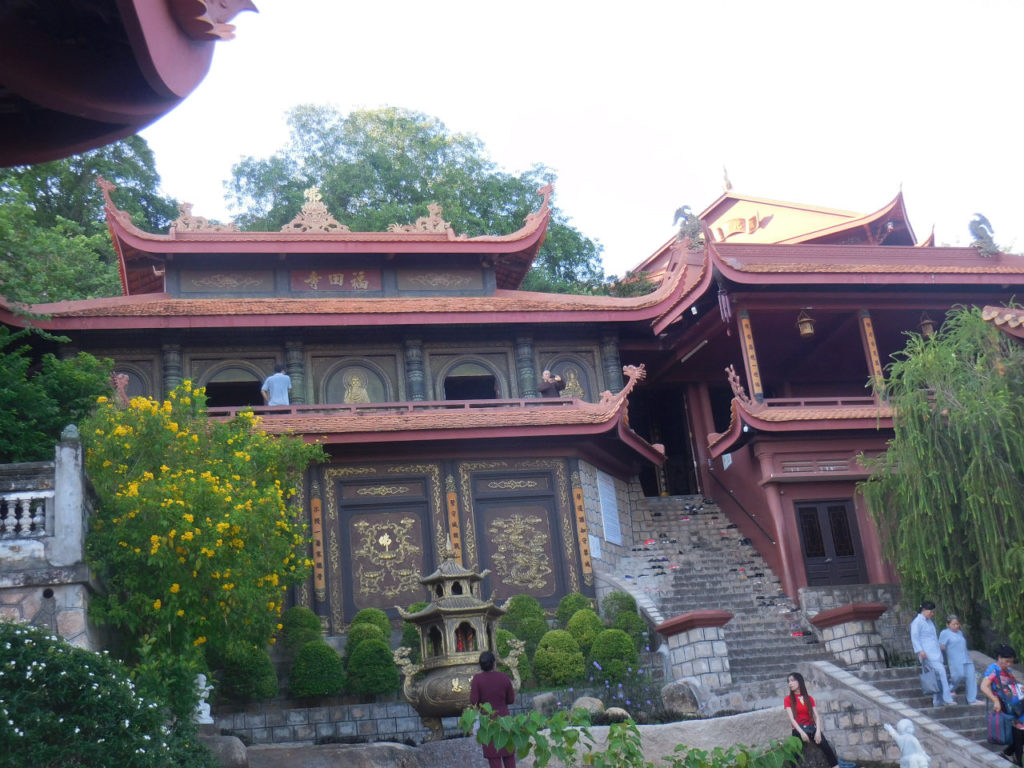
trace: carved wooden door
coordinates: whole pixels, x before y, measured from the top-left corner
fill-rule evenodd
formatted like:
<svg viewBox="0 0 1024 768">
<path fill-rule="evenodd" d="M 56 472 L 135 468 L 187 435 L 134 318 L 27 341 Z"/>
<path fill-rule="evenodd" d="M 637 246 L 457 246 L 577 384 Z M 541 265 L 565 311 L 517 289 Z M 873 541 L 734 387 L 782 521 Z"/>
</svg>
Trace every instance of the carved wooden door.
<svg viewBox="0 0 1024 768">
<path fill-rule="evenodd" d="M 852 500 L 836 500 L 815 502 L 800 502 L 795 505 L 796 518 L 801 539 L 808 585 L 815 586 L 863 583 L 866 579 L 866 570 Z"/>
</svg>

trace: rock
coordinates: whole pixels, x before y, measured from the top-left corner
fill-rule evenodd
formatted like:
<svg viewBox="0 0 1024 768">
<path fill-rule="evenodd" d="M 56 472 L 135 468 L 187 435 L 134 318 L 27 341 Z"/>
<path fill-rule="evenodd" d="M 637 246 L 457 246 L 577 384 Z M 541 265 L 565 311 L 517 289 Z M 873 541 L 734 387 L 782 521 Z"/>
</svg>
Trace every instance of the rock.
<svg viewBox="0 0 1024 768">
<path fill-rule="evenodd" d="M 585 710 L 592 718 L 605 712 L 605 708 L 603 702 L 597 698 L 586 696 L 581 696 L 574 701 L 570 709 L 572 710 L 579 709 Z"/>
<path fill-rule="evenodd" d="M 347 768 L 421 768 L 416 748 L 394 743 L 374 743 L 354 745 L 265 745 L 249 747 L 249 768 L 279 768 L 284 765 L 290 768 L 336 768 L 341 765 Z"/>
<path fill-rule="evenodd" d="M 630 717 L 629 713 L 624 709 L 620 707 L 610 707 L 604 712 L 605 718 L 608 722 L 623 722 Z"/>
<path fill-rule="evenodd" d="M 213 754 L 222 768 L 250 768 L 247 749 L 240 739 L 234 736 L 208 735 L 200 731 L 199 739 Z"/>
<path fill-rule="evenodd" d="M 699 713 L 701 701 L 698 692 L 699 688 L 687 680 L 680 680 L 665 685 L 661 690 L 662 703 L 667 713 L 674 718 L 685 718 Z"/>
<path fill-rule="evenodd" d="M 534 696 L 532 702 L 533 709 L 543 715 L 549 717 L 559 709 L 558 700 L 554 693 L 548 692 L 540 694 Z"/>
<path fill-rule="evenodd" d="M 800 760 L 798 764 L 798 768 L 832 768 L 824 753 L 819 746 L 812 742 L 805 744 Z"/>
</svg>

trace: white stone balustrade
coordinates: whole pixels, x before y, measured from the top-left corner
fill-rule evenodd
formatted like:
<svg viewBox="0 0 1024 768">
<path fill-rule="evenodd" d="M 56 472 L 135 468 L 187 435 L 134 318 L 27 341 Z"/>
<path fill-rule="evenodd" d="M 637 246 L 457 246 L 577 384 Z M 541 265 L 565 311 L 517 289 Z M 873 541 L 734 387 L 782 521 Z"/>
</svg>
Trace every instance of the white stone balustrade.
<svg viewBox="0 0 1024 768">
<path fill-rule="evenodd" d="M 53 491 L 36 490 L 19 492 L 0 492 L 0 538 L 34 538 L 46 536 L 46 515 L 47 505 L 52 503 L 54 495 Z"/>
</svg>

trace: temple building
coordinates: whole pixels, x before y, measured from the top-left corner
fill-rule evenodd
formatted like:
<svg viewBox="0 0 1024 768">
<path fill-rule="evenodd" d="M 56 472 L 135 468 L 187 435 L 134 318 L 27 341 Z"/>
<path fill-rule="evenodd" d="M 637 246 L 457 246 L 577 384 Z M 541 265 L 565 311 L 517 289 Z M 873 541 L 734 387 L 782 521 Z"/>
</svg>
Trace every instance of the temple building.
<svg viewBox="0 0 1024 768">
<path fill-rule="evenodd" d="M 331 460 L 308 471 L 300 501 L 311 524 L 314 574 L 294 599 L 313 608 L 337 634 L 360 608 L 404 606 L 422 598 L 421 575 L 438 569 L 449 544 L 463 567 L 488 574 L 481 593 L 499 599 L 525 591 L 552 608 L 566 592 L 601 593 L 603 577 L 634 547 L 634 515 L 646 496 L 698 494 L 713 499 L 780 577 L 783 589 L 794 599 L 803 586 L 888 583 L 896 578 L 855 484 L 866 476 L 857 457 L 882 451 L 892 433 L 892 412 L 876 383 L 908 332 L 931 334 L 955 304 L 1000 305 L 1017 293 L 1024 276 L 1024 258 L 916 241 L 901 195 L 870 216 L 726 193 L 698 215 L 685 214 L 683 231 L 637 266 L 655 285 L 649 294 L 630 298 L 531 293 L 518 290 L 544 238 L 550 215 L 550 188 L 542 189 L 538 208 L 513 235 L 469 238 L 454 232 L 435 205 L 413 224 L 396 223 L 385 232 L 353 232 L 334 218 L 315 191 L 281 232 L 244 232 L 194 216 L 187 204 L 166 235 L 141 231 L 112 202 L 106 185 L 106 213 L 120 263 L 123 296 L 34 306 L 38 326 L 71 338 L 70 348 L 113 359 L 131 395 L 163 396 L 186 378 L 206 388 L 213 417 L 253 408 L 269 432 L 297 434 L 324 443 Z M 289 406 L 262 406 L 261 383 L 282 363 L 293 384 Z M 546 368 L 567 382 L 560 398 L 539 397 L 538 384 Z M 26 323 L 25 317 L 3 306 L 0 320 L 14 328 Z"/>
</svg>

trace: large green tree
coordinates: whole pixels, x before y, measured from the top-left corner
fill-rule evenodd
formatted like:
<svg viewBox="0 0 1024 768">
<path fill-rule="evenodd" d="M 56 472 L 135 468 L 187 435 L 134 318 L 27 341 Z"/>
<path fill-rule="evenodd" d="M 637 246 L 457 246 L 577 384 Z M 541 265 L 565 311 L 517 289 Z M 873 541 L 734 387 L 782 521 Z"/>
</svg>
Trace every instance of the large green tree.
<svg viewBox="0 0 1024 768">
<path fill-rule="evenodd" d="M 556 179 L 553 171 L 539 164 L 517 175 L 499 170 L 476 135 L 450 132 L 437 118 L 398 108 L 356 111 L 344 116 L 331 107 L 307 105 L 294 108 L 289 114 L 290 138 L 286 146 L 268 158 L 245 157 L 234 168 L 228 187 L 231 203 L 240 213 L 238 222 L 244 229 L 278 230 L 302 208 L 304 189 L 317 185 L 331 214 L 354 231 L 384 231 L 391 223 L 408 224 L 427 214 L 426 205 L 437 202 L 456 232 L 470 236 L 510 234 L 521 226 L 524 218 L 539 207 L 536 189 Z M 599 244 L 580 233 L 556 207 L 545 241 L 523 288 L 561 292 L 589 292 L 600 289 L 604 281 Z"/>
<path fill-rule="evenodd" d="M 105 224 L 102 195 L 95 182 L 100 174 L 119 187 L 113 194 L 116 205 L 130 213 L 137 224 L 152 231 L 166 229 L 176 214 L 174 202 L 158 194 L 159 180 L 152 152 L 142 137 L 134 136 L 101 148 L 48 163 L 0 169 L 0 293 L 10 300 L 31 303 L 116 295 L 120 290 L 114 251 Z"/>
<path fill-rule="evenodd" d="M 908 598 L 933 598 L 943 610 L 964 615 L 977 636 L 983 619 L 990 619 L 992 628 L 1019 646 L 1024 644 L 1024 514 L 1024 346 L 983 320 L 977 307 L 951 310 L 940 330 L 930 339 L 912 333 L 905 349 L 888 368 L 884 388 L 895 412 L 894 436 L 885 453 L 869 464 L 873 474 L 861 487 L 883 534 L 888 555 L 897 566 Z"/>
<path fill-rule="evenodd" d="M 0 325 L 0 463 L 49 460 L 53 458 L 54 445 L 66 425 L 80 423 L 92 410 L 98 397 L 110 390 L 109 378 L 113 364 L 110 360 L 99 360 L 84 352 L 61 360 L 49 352 L 37 360 L 33 355 L 27 338 L 38 333 L 29 329 L 13 332 Z"/>
</svg>

